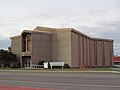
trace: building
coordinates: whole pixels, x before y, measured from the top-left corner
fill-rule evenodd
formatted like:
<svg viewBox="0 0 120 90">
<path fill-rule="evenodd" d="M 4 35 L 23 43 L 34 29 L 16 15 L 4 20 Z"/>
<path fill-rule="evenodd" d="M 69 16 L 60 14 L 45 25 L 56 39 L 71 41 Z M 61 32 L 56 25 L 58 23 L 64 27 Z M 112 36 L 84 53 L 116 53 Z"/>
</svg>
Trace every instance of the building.
<svg viewBox="0 0 120 90">
<path fill-rule="evenodd" d="M 55 28 L 41 27 L 37 26 L 34 30 L 24 30 L 19 36 L 11 37 L 11 51 L 15 54 L 17 55 L 17 59 L 21 62 L 21 67 L 25 67 L 26 65 L 29 67 L 33 64 L 37 64 L 38 62 L 42 60 L 45 61 L 49 61 L 64 62 L 70 66 L 71 67 L 79 68 L 80 67 L 108 67 L 112 66 L 113 47 L 113 40 L 107 39 L 96 38 L 90 37 L 72 28 Z"/>
<path fill-rule="evenodd" d="M 120 65 L 120 56 L 114 56 L 113 59 L 113 64 L 116 65 Z"/>
</svg>

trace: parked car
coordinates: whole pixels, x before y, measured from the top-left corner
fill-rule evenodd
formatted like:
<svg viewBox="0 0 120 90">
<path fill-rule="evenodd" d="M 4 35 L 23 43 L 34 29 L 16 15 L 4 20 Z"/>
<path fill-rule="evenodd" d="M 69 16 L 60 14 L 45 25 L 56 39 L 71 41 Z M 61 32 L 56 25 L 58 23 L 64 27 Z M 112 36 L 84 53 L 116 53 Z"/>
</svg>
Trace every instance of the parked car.
<svg viewBox="0 0 120 90">
<path fill-rule="evenodd" d="M 113 67 L 115 67 L 120 68 L 120 64 L 114 64 Z"/>
</svg>

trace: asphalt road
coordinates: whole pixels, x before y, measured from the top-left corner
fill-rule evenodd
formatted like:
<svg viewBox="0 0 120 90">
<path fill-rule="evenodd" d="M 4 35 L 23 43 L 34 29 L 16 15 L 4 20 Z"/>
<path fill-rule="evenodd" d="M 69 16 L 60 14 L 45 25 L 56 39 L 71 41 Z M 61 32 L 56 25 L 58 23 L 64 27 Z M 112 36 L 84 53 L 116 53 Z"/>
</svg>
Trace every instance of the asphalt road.
<svg viewBox="0 0 120 90">
<path fill-rule="evenodd" d="M 7 86 L 19 86 L 30 87 L 35 88 L 33 87 L 40 88 L 47 88 L 51 90 L 120 90 L 120 74 L 109 73 L 105 73 L 97 72 L 99 73 L 92 72 L 92 73 L 74 72 L 0 72 L 0 86 L 4 85 Z"/>
</svg>

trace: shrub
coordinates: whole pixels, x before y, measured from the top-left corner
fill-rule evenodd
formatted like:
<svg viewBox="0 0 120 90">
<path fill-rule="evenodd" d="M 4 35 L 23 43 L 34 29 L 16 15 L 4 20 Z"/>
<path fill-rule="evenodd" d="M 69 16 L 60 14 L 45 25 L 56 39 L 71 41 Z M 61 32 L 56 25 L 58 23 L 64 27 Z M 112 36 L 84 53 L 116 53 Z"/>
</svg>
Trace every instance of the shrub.
<svg viewBox="0 0 120 90">
<path fill-rule="evenodd" d="M 67 64 L 64 64 L 64 68 L 69 68 L 71 67 Z"/>
<path fill-rule="evenodd" d="M 44 65 L 44 61 L 42 61 L 44 60 L 40 61 L 39 60 L 38 65 Z"/>
</svg>

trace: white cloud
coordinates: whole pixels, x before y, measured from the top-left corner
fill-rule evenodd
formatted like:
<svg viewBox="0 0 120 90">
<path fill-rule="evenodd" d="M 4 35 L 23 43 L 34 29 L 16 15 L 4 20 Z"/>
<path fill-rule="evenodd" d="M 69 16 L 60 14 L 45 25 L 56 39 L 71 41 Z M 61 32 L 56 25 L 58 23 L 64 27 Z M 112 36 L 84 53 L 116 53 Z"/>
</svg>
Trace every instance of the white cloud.
<svg viewBox="0 0 120 90">
<path fill-rule="evenodd" d="M 24 3 L 20 1 L 18 2 L 15 1 L 14 3 L 17 3 L 16 6 L 12 6 L 11 5 L 12 3 L 8 4 L 8 6 L 10 5 L 11 7 L 2 10 L 0 9 L 1 13 L 0 14 L 1 21 L 0 19 L 0 41 L 7 38 L 6 42 L 7 41 L 9 37 L 20 34 L 22 30 L 27 29 L 33 29 L 38 25 L 42 26 L 55 27 L 71 27 L 75 28 L 80 31 L 89 35 L 96 37 L 108 38 L 113 39 L 115 40 L 115 44 L 119 44 L 116 46 L 115 45 L 115 50 L 119 47 L 120 41 L 119 37 L 120 35 L 120 14 L 119 5 L 115 2 L 117 1 L 118 2 L 120 0 L 98 0 L 100 1 L 92 0 L 67 0 L 62 0 L 54 1 L 56 0 L 50 1 L 46 0 L 44 1 L 38 0 L 34 3 L 33 4 L 34 0 L 29 2 L 29 5 L 27 0 L 25 0 L 25 2 Z M 4 8 L 5 8 L 4 3 L 2 3 L 1 5 L 0 3 L 0 7 Z M 10 8 L 12 7 L 11 11 L 8 12 L 9 8 Z M 1 12 L 4 11 L 5 10 L 5 12 Z M 22 5 L 23 7 L 20 6 Z"/>
</svg>

